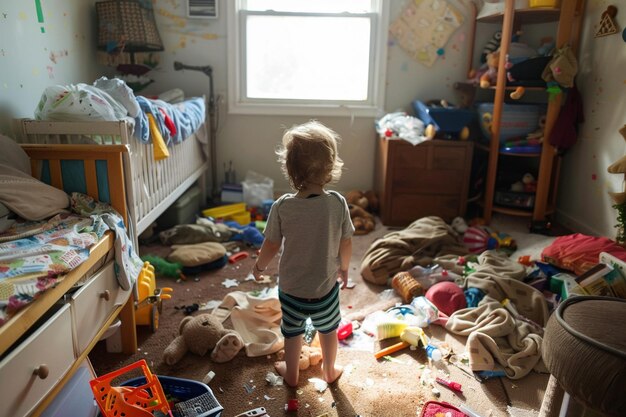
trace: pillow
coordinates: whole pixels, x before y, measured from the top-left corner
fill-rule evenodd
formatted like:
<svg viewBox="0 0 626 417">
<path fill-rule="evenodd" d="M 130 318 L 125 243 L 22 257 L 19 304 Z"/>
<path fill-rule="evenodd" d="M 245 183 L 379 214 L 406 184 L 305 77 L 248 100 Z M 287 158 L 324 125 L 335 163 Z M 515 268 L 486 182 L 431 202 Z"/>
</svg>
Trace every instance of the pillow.
<svg viewBox="0 0 626 417">
<path fill-rule="evenodd" d="M 177 262 L 181 264 L 185 267 L 193 267 L 206 264 L 217 260 L 223 257 L 226 253 L 226 249 L 222 244 L 215 242 L 204 242 L 202 243 L 187 245 L 176 245 L 172 246 L 173 251 L 167 256 L 167 260 L 171 262 Z"/>
<path fill-rule="evenodd" d="M 24 150 L 12 139 L 6 136 L 0 134 L 0 148 L 2 151 L 0 154 L 0 163 L 17 169 L 28 175 L 31 174 L 30 159 Z"/>
<path fill-rule="evenodd" d="M 63 191 L 46 184 L 24 173 L 19 169 L 0 163 L 0 202 L 16 214 L 24 219 L 34 221 L 46 219 L 63 211 L 69 206 L 69 199 L 67 194 Z"/>
</svg>

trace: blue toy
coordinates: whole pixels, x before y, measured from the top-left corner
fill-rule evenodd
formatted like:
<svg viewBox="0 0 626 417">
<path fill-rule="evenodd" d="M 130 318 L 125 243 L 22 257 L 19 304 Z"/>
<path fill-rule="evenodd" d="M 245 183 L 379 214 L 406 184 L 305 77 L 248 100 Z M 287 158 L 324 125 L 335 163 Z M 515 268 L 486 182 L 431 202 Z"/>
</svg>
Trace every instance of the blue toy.
<svg viewBox="0 0 626 417">
<path fill-rule="evenodd" d="M 242 226 L 238 223 L 234 221 L 226 221 L 223 223 L 230 227 L 240 230 L 241 232 L 233 235 L 230 240 L 233 241 L 242 241 L 245 243 L 257 248 L 261 247 L 264 240 L 263 234 L 255 227 L 255 223 L 253 222 L 245 226 Z"/>
</svg>

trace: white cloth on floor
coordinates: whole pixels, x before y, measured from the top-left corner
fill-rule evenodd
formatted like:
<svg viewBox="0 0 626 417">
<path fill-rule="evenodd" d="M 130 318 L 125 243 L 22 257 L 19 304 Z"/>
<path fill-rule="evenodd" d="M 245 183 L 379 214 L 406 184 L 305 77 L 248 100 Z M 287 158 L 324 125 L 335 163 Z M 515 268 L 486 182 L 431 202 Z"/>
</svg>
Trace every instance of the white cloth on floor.
<svg viewBox="0 0 626 417">
<path fill-rule="evenodd" d="M 230 316 L 233 327 L 243 339 L 247 356 L 256 357 L 274 353 L 283 348 L 284 340 L 280 330 L 280 324 L 282 316 L 277 287 L 272 287 L 260 292 L 251 292 L 235 291 L 227 294 L 222 302 L 213 312 L 222 322 Z"/>
</svg>

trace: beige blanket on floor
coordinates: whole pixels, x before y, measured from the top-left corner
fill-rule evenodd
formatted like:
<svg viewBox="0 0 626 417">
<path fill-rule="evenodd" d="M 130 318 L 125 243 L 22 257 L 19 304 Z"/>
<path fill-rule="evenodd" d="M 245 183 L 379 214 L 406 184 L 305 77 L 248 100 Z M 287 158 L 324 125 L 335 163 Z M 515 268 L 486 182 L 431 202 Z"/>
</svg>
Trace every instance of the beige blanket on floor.
<svg viewBox="0 0 626 417">
<path fill-rule="evenodd" d="M 230 316 L 233 328 L 239 333 L 244 342 L 247 356 L 256 357 L 274 353 L 283 348 L 284 340 L 280 330 L 280 325 L 282 314 L 276 286 L 259 294 L 250 292 L 236 291 L 227 294 L 222 302 L 213 312 L 222 322 Z"/>
<path fill-rule="evenodd" d="M 476 271 L 467 277 L 465 284 L 466 288 L 473 287 L 478 288 L 486 294 L 478 307 L 459 310 L 451 315 L 445 327 L 450 332 L 468 337 L 466 346 L 470 359 L 470 366 L 473 371 L 493 370 L 496 362 L 503 367 L 509 378 L 518 379 L 526 375 L 533 369 L 546 371 L 541 358 L 541 350 L 543 330 L 548 318 L 548 307 L 543 295 L 536 289 L 520 281 L 525 274 L 524 268 L 501 253 L 489 250 L 479 256 Z M 509 299 L 516 313 L 507 310 L 501 303 L 505 298 Z"/>
<path fill-rule="evenodd" d="M 400 271 L 407 271 L 416 265 L 429 266 L 435 257 L 445 254 L 464 255 L 468 253 L 467 249 L 462 243 L 457 233 L 439 217 L 431 216 L 421 218 L 402 230 L 389 233 L 372 243 L 366 252 L 361 264 L 361 274 L 365 280 L 380 285 L 387 285 L 387 281 Z"/>
</svg>

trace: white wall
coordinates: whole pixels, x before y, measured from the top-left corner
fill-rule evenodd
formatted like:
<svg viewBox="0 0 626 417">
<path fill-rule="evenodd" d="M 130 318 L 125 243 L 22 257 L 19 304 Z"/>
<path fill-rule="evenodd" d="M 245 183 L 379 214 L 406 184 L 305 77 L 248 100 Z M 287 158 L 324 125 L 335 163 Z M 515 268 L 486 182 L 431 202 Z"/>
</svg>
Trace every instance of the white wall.
<svg viewBox="0 0 626 417">
<path fill-rule="evenodd" d="M 621 191 L 622 177 L 606 173 L 606 167 L 625 153 L 625 143 L 617 131 L 626 121 L 623 70 L 626 66 L 626 48 L 620 34 L 601 38 L 593 38 L 601 14 L 609 3 L 604 0 L 587 3 L 581 54 L 581 68 L 578 81 L 585 103 L 586 122 L 582 125 L 578 143 L 565 157 L 561 179 L 559 199 L 559 218 L 588 233 L 613 236 L 615 217 L 607 191 Z M 0 0 L 0 132 L 7 132 L 6 118 L 31 116 L 42 92 L 47 85 L 83 82 L 90 83 L 100 75 L 113 75 L 115 70 L 97 66 L 94 43 L 95 19 L 93 8 L 94 0 L 41 0 L 44 22 L 38 21 L 34 0 L 30 2 Z M 165 44 L 165 51 L 159 54 L 161 64 L 149 74 L 155 81 L 144 94 L 148 95 L 176 87 L 182 88 L 189 95 L 209 94 L 208 77 L 198 72 L 173 70 L 174 60 L 193 65 L 209 65 L 213 66 L 216 92 L 225 98 L 228 81 L 225 0 L 219 1 L 219 19 L 186 19 L 185 1 L 155 0 L 154 5 L 158 25 Z M 467 18 L 462 27 L 454 33 L 446 47 L 445 57 L 429 68 L 413 60 L 390 39 L 388 54 L 385 113 L 401 109 L 409 111 L 411 100 L 441 98 L 456 102 L 452 84 L 465 78 L 471 32 L 471 23 Z M 221 182 L 223 164 L 232 160 L 240 180 L 250 169 L 274 178 L 278 191 L 289 188 L 281 174 L 273 152 L 280 139 L 283 129 L 308 118 L 228 115 L 226 103 L 222 102 L 217 146 L 218 178 Z M 343 135 L 340 152 L 346 163 L 346 171 L 337 189 L 367 189 L 373 186 L 373 164 L 376 138 L 373 119 L 340 114 L 319 119 Z M 477 53 L 496 28 L 486 25 L 477 36 L 476 49 Z M 390 20 L 396 19 L 407 2 L 392 0 Z M 618 13 L 617 22 L 620 27 L 626 26 L 626 14 Z M 469 15 L 465 0 L 452 0 Z"/>
<path fill-rule="evenodd" d="M 101 72 L 96 64 L 94 43 L 95 25 L 94 0 L 40 0 L 26 1 L 0 0 L 0 132 L 8 134 L 10 127 L 10 119 L 16 117 L 33 117 L 34 111 L 44 89 L 51 84 L 62 84 L 82 82 L 92 82 Z M 38 17 L 36 3 L 41 4 L 42 23 Z"/>
<path fill-rule="evenodd" d="M 616 17 L 616 21 L 620 30 L 618 34 L 598 38 L 594 37 L 602 14 L 611 3 L 588 1 L 585 14 L 579 62 L 578 86 L 584 100 L 584 110 L 585 122 L 581 124 L 577 143 L 565 156 L 561 175 L 559 199 L 559 219 L 586 233 L 615 237 L 616 214 L 607 191 L 623 191 L 623 175 L 608 174 L 607 167 L 626 153 L 626 141 L 617 131 L 626 123 L 626 79 L 623 72 L 626 67 L 626 45 L 621 32 L 626 26 L 626 7 L 621 7 Z"/>
</svg>

